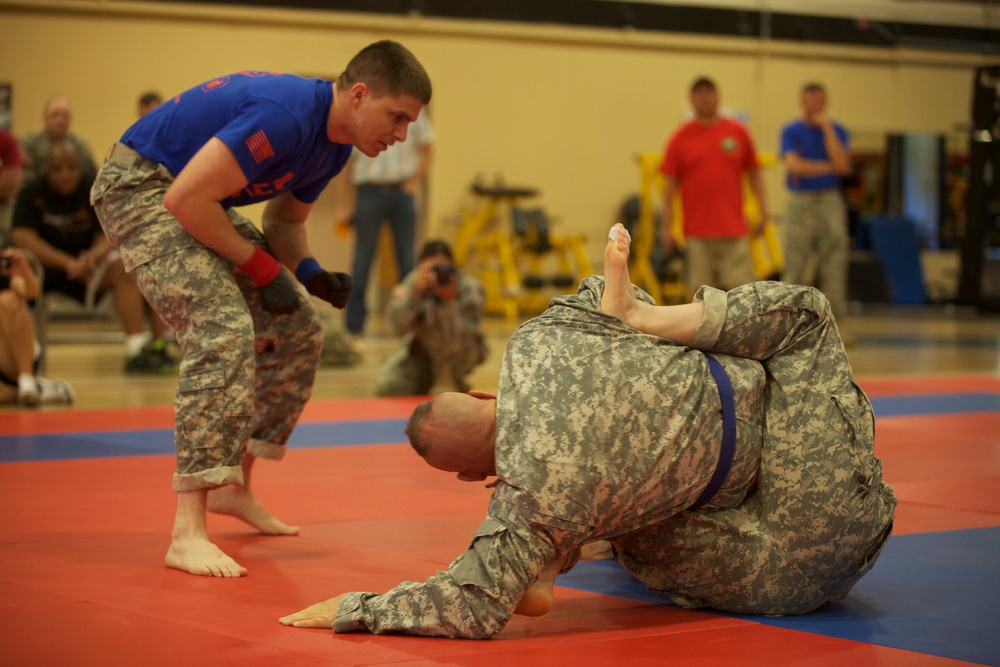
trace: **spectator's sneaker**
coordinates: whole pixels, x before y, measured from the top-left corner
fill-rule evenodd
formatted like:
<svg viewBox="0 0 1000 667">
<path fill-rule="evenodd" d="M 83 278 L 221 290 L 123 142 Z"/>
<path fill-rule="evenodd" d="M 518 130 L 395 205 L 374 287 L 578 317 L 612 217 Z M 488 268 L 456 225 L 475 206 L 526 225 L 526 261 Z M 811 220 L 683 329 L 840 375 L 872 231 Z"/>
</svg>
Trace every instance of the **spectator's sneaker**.
<svg viewBox="0 0 1000 667">
<path fill-rule="evenodd" d="M 164 361 L 163 356 L 153 350 L 147 345 L 142 348 L 139 353 L 126 359 L 124 370 L 126 374 L 160 374 L 164 369 Z"/>
<path fill-rule="evenodd" d="M 174 369 L 180 364 L 170 353 L 165 342 L 159 339 L 151 341 L 144 348 L 161 359 L 162 365 L 161 371 L 169 371 Z"/>
<path fill-rule="evenodd" d="M 35 377 L 29 374 L 25 373 L 18 376 L 18 403 L 23 406 L 28 407 L 38 406 L 41 401 L 41 393 Z"/>
<path fill-rule="evenodd" d="M 63 380 L 55 380 L 38 377 L 37 380 L 41 395 L 41 404 L 48 405 L 63 404 L 68 405 L 73 403 L 75 396 L 74 392 L 70 384 Z"/>
</svg>

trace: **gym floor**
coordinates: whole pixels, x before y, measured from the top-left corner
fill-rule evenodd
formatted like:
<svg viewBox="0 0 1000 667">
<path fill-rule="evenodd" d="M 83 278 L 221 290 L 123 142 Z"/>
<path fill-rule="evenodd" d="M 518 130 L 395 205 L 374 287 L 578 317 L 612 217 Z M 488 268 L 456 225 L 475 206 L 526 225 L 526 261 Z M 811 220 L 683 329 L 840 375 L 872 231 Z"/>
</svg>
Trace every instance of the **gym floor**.
<svg viewBox="0 0 1000 667">
<path fill-rule="evenodd" d="M 688 665 L 1000 665 L 1000 364 L 1000 318 L 961 309 L 897 308 L 861 311 L 845 325 L 857 342 L 848 350 L 859 382 L 872 398 L 877 417 L 877 453 L 900 500 L 894 533 L 877 565 L 846 600 L 801 617 L 763 618 L 680 610 L 640 585 L 613 561 L 588 561 L 557 580 L 555 609 L 541 619 L 515 618 L 497 638 L 483 642 L 329 632 L 283 627 L 276 618 L 347 590 L 383 591 L 404 580 L 422 580 L 461 552 L 483 516 L 489 491 L 426 467 L 406 445 L 401 426 L 420 398 L 370 399 L 377 362 L 396 344 L 375 321 L 361 364 L 351 368 L 323 368 L 285 461 L 259 463 L 255 490 L 278 517 L 303 528 L 296 537 L 261 537 L 230 517 L 210 516 L 211 537 L 251 571 L 243 580 L 219 580 L 190 576 L 162 566 L 174 510 L 171 401 L 177 378 L 125 376 L 118 344 L 60 344 L 50 346 L 47 375 L 70 380 L 78 395 L 74 407 L 0 411 L 0 550 L 0 654 L 4 665 L 175 665 L 180 663 L 232 665 L 655 665 L 674 661 Z M 487 321 L 492 355 L 472 378 L 473 388 L 493 391 L 505 341 L 517 322 Z"/>
</svg>

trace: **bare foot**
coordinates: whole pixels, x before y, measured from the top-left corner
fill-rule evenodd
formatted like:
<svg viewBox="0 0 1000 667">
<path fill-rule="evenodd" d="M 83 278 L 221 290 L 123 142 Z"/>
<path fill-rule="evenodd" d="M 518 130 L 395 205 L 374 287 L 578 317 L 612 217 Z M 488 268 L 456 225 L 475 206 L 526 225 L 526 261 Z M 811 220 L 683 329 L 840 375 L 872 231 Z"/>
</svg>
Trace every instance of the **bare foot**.
<svg viewBox="0 0 1000 667">
<path fill-rule="evenodd" d="M 207 539 L 196 537 L 188 538 L 174 538 L 165 558 L 166 566 L 196 575 L 205 576 L 235 578 L 246 576 L 247 570 Z"/>
<path fill-rule="evenodd" d="M 619 222 L 611 228 L 607 245 L 603 256 L 605 287 L 601 302 L 601 310 L 610 315 L 617 317 L 630 326 L 641 304 L 635 296 L 629 275 L 628 262 L 631 240 L 624 226 Z"/>
<path fill-rule="evenodd" d="M 613 551 L 610 542 L 602 540 L 582 545 L 580 560 L 607 560 L 614 559 Z"/>
<path fill-rule="evenodd" d="M 515 610 L 515 614 L 534 617 L 541 616 L 549 612 L 554 605 L 553 591 L 555 579 L 566 562 L 569 556 L 569 555 L 560 558 L 542 570 L 537 579 L 529 588 Z"/>
<path fill-rule="evenodd" d="M 267 535 L 293 535 L 298 534 L 300 527 L 286 524 L 275 517 L 252 493 L 245 485 L 228 485 L 212 489 L 208 494 L 207 509 L 212 512 L 229 515 L 240 519 L 256 529 L 261 533 Z"/>
</svg>

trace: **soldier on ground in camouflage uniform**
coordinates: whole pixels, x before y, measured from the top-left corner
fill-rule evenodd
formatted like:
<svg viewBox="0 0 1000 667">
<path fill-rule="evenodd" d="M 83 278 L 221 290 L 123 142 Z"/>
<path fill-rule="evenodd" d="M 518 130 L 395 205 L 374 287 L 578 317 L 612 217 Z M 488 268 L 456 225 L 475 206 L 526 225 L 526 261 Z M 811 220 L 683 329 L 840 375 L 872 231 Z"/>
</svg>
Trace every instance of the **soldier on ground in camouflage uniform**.
<svg viewBox="0 0 1000 667">
<path fill-rule="evenodd" d="M 280 459 L 312 387 L 320 353 L 321 329 L 308 293 L 343 308 L 350 292 L 350 277 L 325 271 L 310 254 L 303 224 L 316 198 L 347 161 L 353 146 L 371 156 L 406 138 L 407 128 L 431 97 L 431 81 L 414 55 L 396 42 L 380 41 L 355 55 L 336 82 L 265 72 L 241 72 L 215 79 L 174 97 L 139 119 L 112 148 L 90 194 L 106 233 L 148 301 L 173 330 L 184 353 L 175 404 L 177 467 L 173 482 L 178 504 L 166 566 L 202 576 L 239 577 L 247 570 L 209 541 L 206 510 L 232 514 L 265 534 L 295 534 L 299 529 L 277 519 L 249 490 L 250 473 L 255 457 Z M 265 201 L 262 233 L 233 207 Z"/>
<path fill-rule="evenodd" d="M 397 335 L 403 336 L 401 345 L 381 366 L 375 392 L 381 396 L 420 395 L 444 390 L 466 392 L 468 388 L 465 378 L 472 369 L 486 359 L 487 349 L 479 326 L 484 313 L 485 296 L 483 286 L 478 280 L 454 267 L 451 247 L 442 240 L 427 241 L 421 251 L 418 266 L 394 288 L 386 313 L 387 320 Z"/>
<path fill-rule="evenodd" d="M 619 562 L 640 580 L 686 608 L 706 606 L 732 612 L 775 615 L 804 613 L 844 596 L 872 566 L 890 532 L 896 500 L 873 453 L 874 424 L 869 402 L 855 383 L 827 300 L 816 289 L 773 282 L 750 283 L 728 292 L 703 287 L 690 305 L 659 306 L 627 280 L 628 238 L 617 224 L 605 252 L 605 279 L 586 278 L 577 295 L 555 298 L 546 312 L 521 326 L 509 340 L 497 395 L 446 393 L 417 408 L 407 428 L 412 445 L 430 465 L 472 482 L 498 476 L 486 518 L 465 553 L 424 583 L 406 582 L 385 594 L 350 592 L 280 619 L 286 625 L 483 639 L 498 634 L 515 611 L 537 616 L 551 608 L 554 575 L 572 564 L 581 546 L 600 539 L 609 541 Z"/>
</svg>

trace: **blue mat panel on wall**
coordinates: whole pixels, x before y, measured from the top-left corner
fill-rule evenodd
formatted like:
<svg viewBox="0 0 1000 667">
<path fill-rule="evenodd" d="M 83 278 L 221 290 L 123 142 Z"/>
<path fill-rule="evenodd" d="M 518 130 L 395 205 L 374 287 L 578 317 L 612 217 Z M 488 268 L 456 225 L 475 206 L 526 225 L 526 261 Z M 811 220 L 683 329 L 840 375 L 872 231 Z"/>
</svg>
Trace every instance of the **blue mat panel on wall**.
<svg viewBox="0 0 1000 667">
<path fill-rule="evenodd" d="M 862 216 L 855 245 L 860 249 L 871 249 L 881 261 L 883 270 L 890 287 L 891 301 L 895 304 L 919 305 L 928 303 L 920 257 L 921 249 L 917 234 L 916 225 L 910 220 L 899 217 L 876 215 Z"/>
</svg>

